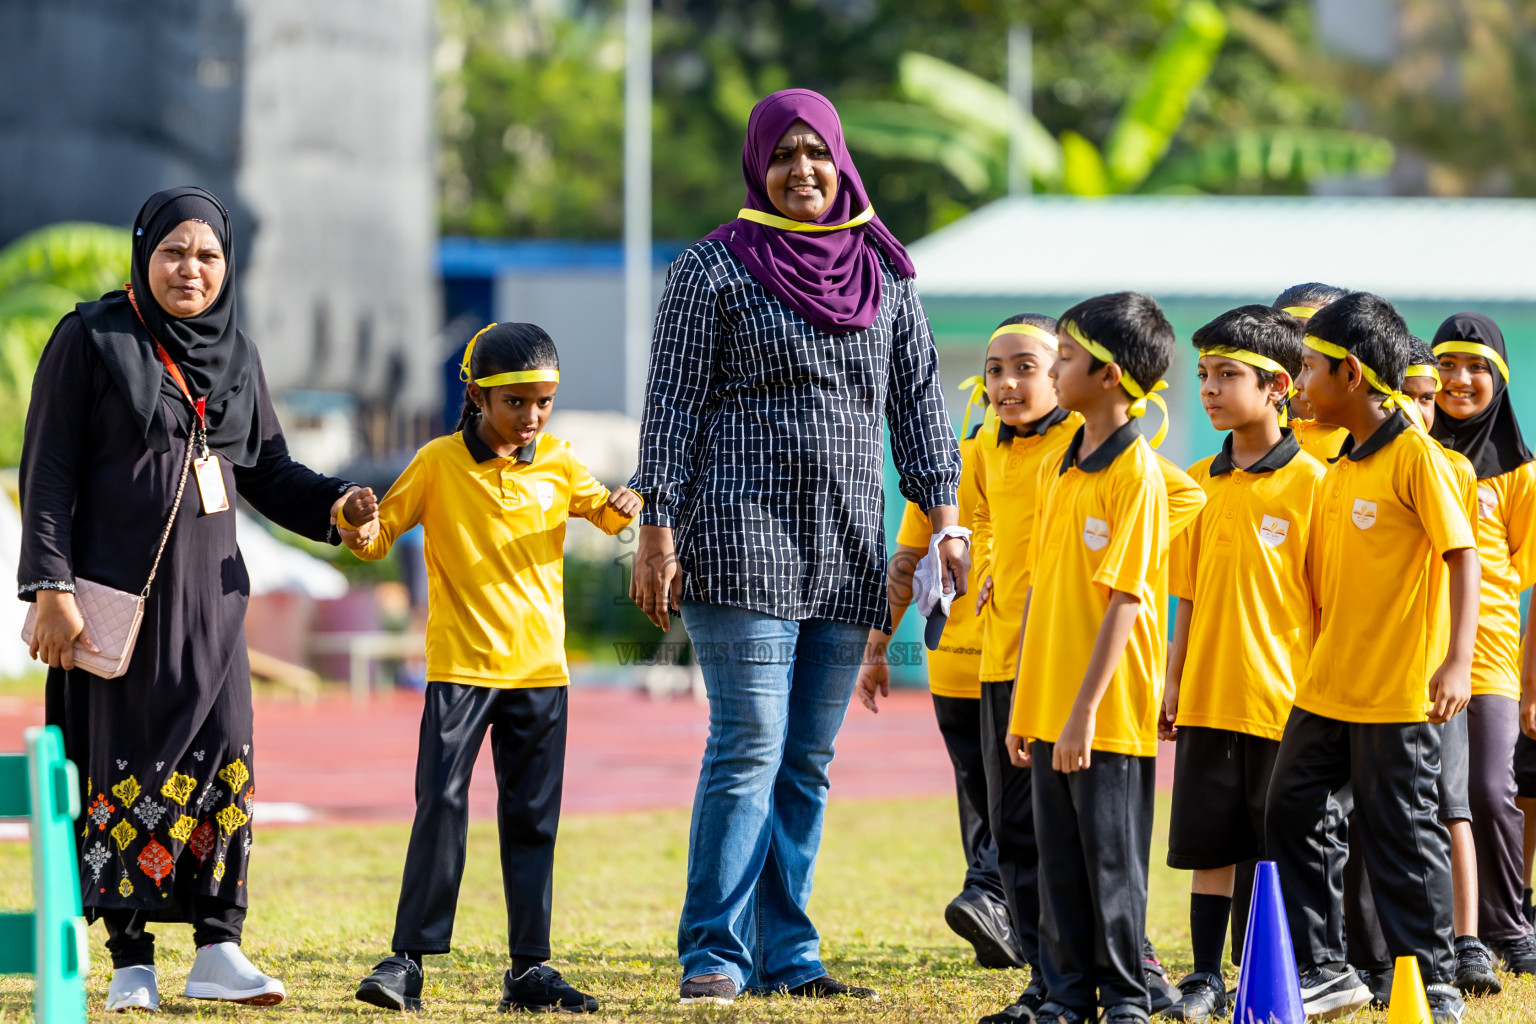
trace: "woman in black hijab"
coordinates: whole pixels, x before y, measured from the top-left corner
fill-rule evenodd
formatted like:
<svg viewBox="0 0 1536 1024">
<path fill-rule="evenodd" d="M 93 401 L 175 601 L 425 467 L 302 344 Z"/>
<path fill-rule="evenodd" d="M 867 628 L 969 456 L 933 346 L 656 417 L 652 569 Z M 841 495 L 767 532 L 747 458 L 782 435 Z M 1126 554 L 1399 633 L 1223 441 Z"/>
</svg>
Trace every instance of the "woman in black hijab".
<svg viewBox="0 0 1536 1024">
<path fill-rule="evenodd" d="M 1515 749 L 1521 732 L 1520 593 L 1536 581 L 1536 463 L 1522 436 L 1509 391 L 1509 355 L 1500 328 L 1489 318 L 1478 313 L 1459 313 L 1443 321 L 1432 343 L 1442 383 L 1430 434 L 1471 461 L 1477 478 L 1477 518 L 1475 525 L 1482 574 L 1480 610 L 1472 670 L 1472 696 L 1465 715 L 1470 759 L 1467 784 L 1478 877 L 1477 935 L 1517 974 L 1536 973 L 1536 939 L 1522 910 L 1524 817 L 1516 803 Z"/>
<path fill-rule="evenodd" d="M 85 915 L 105 922 L 114 969 L 107 1009 L 158 1007 L 151 921 L 191 922 L 198 953 L 186 986 L 187 996 L 271 1005 L 285 997 L 282 982 L 264 976 L 240 953 L 253 803 L 252 707 L 244 618 L 250 588 L 229 503 L 237 493 L 272 520 L 311 539 L 337 542 L 333 515 L 352 487 L 293 462 L 271 404 L 255 345 L 236 327 L 237 282 L 228 212 L 203 189 L 186 187 L 159 192 L 146 202 L 134 224 L 131 285 L 78 308 L 60 322 L 42 355 L 35 375 L 20 469 L 23 538 L 18 580 L 21 598 L 39 604 L 32 654 L 49 665 L 46 719 L 59 727 L 84 784 L 79 852 Z M 126 675 L 108 681 L 74 666 L 73 646 L 92 647 L 75 595 L 79 579 L 135 594 L 144 589 L 185 474 L 185 490 L 166 539 Z"/>
</svg>

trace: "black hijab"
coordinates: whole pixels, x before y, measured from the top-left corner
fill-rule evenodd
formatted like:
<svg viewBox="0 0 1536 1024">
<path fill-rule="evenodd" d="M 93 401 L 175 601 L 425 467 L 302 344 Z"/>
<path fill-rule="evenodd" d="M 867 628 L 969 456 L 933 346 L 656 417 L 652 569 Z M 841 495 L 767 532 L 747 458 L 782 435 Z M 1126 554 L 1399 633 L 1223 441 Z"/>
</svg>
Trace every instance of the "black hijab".
<svg viewBox="0 0 1536 1024">
<path fill-rule="evenodd" d="M 1430 433 L 1444 445 L 1463 454 L 1472 464 L 1478 479 L 1487 479 L 1503 475 L 1534 459 L 1523 439 L 1503 373 L 1494 359 L 1488 358 L 1495 389 L 1493 398 L 1483 412 L 1460 420 L 1439 409 Z M 1500 328 L 1489 318 L 1479 313 L 1463 312 L 1447 318 L 1434 335 L 1432 345 L 1438 356 L 1444 343 L 1462 341 L 1484 346 L 1494 351 L 1508 365 L 1507 349 Z"/>
<path fill-rule="evenodd" d="M 171 448 L 167 409 L 185 431 L 191 429 L 195 415 L 156 352 L 154 341 L 161 343 L 183 374 L 193 398 L 206 398 L 208 446 L 237 466 L 248 467 L 256 463 L 261 440 L 257 380 L 260 365 L 252 342 L 236 327 L 236 267 L 228 212 L 216 197 L 199 187 L 187 186 L 160 191 L 148 199 L 135 219 L 130 282 L 139 310 L 136 314 L 125 291 L 115 291 L 76 307 L 113 380 L 127 397 L 134 417 L 150 449 L 163 453 Z M 186 220 L 204 221 L 212 228 L 224 252 L 226 271 L 221 290 L 212 304 L 197 316 L 178 318 L 166 313 L 154 298 L 147 279 L 150 256 L 168 234 Z"/>
</svg>

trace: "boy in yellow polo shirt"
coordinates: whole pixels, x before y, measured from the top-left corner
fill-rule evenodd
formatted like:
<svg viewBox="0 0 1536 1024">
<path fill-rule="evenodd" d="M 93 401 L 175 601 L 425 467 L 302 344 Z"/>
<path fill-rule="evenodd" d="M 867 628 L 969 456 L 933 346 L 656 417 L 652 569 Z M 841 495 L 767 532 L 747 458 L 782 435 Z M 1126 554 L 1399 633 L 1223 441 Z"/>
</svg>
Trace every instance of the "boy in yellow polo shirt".
<svg viewBox="0 0 1536 1024">
<path fill-rule="evenodd" d="M 502 977 L 501 1011 L 592 1012 L 599 1006 L 548 966 L 554 853 L 563 778 L 569 678 L 564 647 L 563 544 L 568 517 L 583 517 L 608 534 L 618 533 L 640 511 L 640 498 L 623 487 L 610 493 L 576 460 L 567 443 L 543 432 L 559 379 L 557 351 L 546 332 L 531 324 L 493 324 L 470 340 L 462 363 L 467 393 L 459 431 L 424 445 L 379 505 L 376 535 L 342 534 L 359 558 L 383 559 L 395 539 L 418 524 L 424 528 L 428 576 L 427 685 L 417 760 L 417 808 L 406 857 L 391 956 L 378 964 L 357 990 L 357 999 L 391 1010 L 420 1009 L 423 955 L 448 953 L 464 864 L 470 775 L 488 729 L 500 794 L 497 807 L 512 967 Z"/>
<path fill-rule="evenodd" d="M 1300 386 L 1321 421 L 1344 426 L 1351 434 L 1322 481 L 1310 552 L 1321 613 L 1319 631 L 1306 675 L 1300 679 L 1273 773 L 1266 820 L 1266 854 L 1277 862 L 1301 977 L 1302 1003 L 1310 1016 L 1346 1014 L 1372 998 L 1347 959 L 1337 894 L 1343 871 L 1329 814 L 1331 798 L 1352 781 L 1357 799 L 1349 842 L 1359 846 L 1389 954 L 1417 956 L 1435 1021 L 1459 1021 L 1465 1007 L 1454 981 L 1452 893 L 1447 830 L 1436 817 L 1442 724 L 1464 708 L 1468 699 L 1480 575 L 1473 532 L 1453 470 L 1437 446 L 1402 410 L 1411 400 L 1401 393 L 1410 333 L 1389 302 L 1368 293 L 1352 293 L 1322 309 L 1308 324 Z"/>
<path fill-rule="evenodd" d="M 1015 764 L 1031 767 L 1041 906 L 1041 959 L 1047 999 L 1034 1016 L 1046 1024 L 1082 1024 L 1104 1006 L 1106 1024 L 1136 1024 L 1147 1019 L 1151 1002 L 1141 964 L 1154 784 L 1158 703 L 1164 668 L 1163 611 L 1158 602 L 1166 583 L 1169 519 L 1167 491 L 1159 461 L 1140 433 L 1139 420 L 1173 356 L 1174 331 L 1152 298 L 1134 293 L 1114 293 L 1079 303 L 1060 317 L 1058 358 L 1051 372 L 1061 406 L 1085 417 L 1059 464 L 1041 466 L 1041 490 L 1030 549 L 1023 631 L 1008 745 Z"/>
<path fill-rule="evenodd" d="M 1336 456 L 1347 434 L 1342 428 L 1318 421 L 1309 402 L 1303 394 L 1292 394 L 1289 407 L 1289 423 L 1303 451 L 1324 463 Z M 1273 308 L 1290 314 L 1305 323 L 1322 308 L 1349 293 L 1346 289 L 1317 282 L 1311 282 L 1291 286 L 1284 290 L 1272 304 Z"/>
<path fill-rule="evenodd" d="M 928 679 L 937 722 L 954 770 L 962 843 L 967 865 L 963 890 L 945 907 L 945 922 L 974 948 L 978 965 L 989 968 L 1026 967 L 1011 918 L 998 868 L 998 851 L 988 823 L 989 794 L 980 704 L 983 617 L 967 597 L 953 603 L 938 646 L 928 654 Z M 912 601 L 914 568 L 929 550 L 932 528 L 929 518 L 915 503 L 908 502 L 898 531 L 896 550 L 889 562 L 887 586 L 894 633 Z M 889 696 L 888 635 L 877 628 L 869 633 L 866 662 L 862 665 L 854 692 L 867 709 L 878 714 L 878 696 Z M 974 425 L 959 443 L 963 471 L 958 492 L 958 525 L 974 530 L 974 513 L 979 497 L 977 444 L 993 421 L 989 410 L 983 422 Z M 968 593 L 977 587 L 978 567 L 973 557 Z"/>
<path fill-rule="evenodd" d="M 1180 1000 L 1165 1014 L 1175 1020 L 1204 1021 L 1227 1012 L 1227 994 L 1220 964 L 1231 917 L 1234 961 L 1239 961 L 1247 904 L 1233 914 L 1236 867 L 1263 855 L 1264 815 L 1271 774 L 1298 675 L 1305 670 L 1314 639 L 1315 607 L 1307 557 L 1314 504 L 1324 466 L 1302 451 L 1293 431 L 1280 426 L 1287 395 L 1300 370 L 1304 329 L 1296 316 L 1264 306 L 1250 305 L 1226 312 L 1194 333 L 1201 401 L 1215 429 L 1228 431 L 1221 451 L 1190 468 L 1208 500 L 1195 525 L 1174 540 L 1171 590 L 1179 599 L 1169 653 L 1160 733 L 1177 744 L 1167 863 L 1193 873 L 1189 918 L 1195 969 L 1179 983 Z"/>
</svg>

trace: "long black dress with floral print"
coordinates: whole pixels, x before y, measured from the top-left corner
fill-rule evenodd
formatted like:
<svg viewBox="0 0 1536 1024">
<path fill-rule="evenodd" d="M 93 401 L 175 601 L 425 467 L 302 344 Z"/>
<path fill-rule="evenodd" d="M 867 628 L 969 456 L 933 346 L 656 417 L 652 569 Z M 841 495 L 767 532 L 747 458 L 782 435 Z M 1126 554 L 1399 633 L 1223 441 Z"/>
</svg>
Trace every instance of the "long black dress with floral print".
<svg viewBox="0 0 1536 1024">
<path fill-rule="evenodd" d="M 115 907 L 145 911 L 153 919 L 180 919 L 185 896 L 215 896 L 246 907 L 254 786 L 251 689 L 244 623 L 250 584 L 238 546 L 233 512 L 204 514 L 191 480 L 157 574 L 127 674 L 108 681 L 81 670 L 49 670 L 46 720 L 60 727 L 84 785 L 79 832 L 83 902 L 88 912 Z M 174 427 L 169 452 L 151 451 L 77 314 L 64 318 L 39 360 L 26 427 L 20 481 L 24 524 L 18 584 L 24 601 L 43 589 L 71 590 L 79 577 L 133 593 L 142 589 L 173 501 L 187 441 L 185 429 Z M 221 459 L 227 494 L 237 493 L 270 519 L 306 537 L 336 542 L 329 507 L 348 485 L 292 462 L 262 376 L 256 373 L 262 447 L 256 465 L 240 469 Z"/>
</svg>

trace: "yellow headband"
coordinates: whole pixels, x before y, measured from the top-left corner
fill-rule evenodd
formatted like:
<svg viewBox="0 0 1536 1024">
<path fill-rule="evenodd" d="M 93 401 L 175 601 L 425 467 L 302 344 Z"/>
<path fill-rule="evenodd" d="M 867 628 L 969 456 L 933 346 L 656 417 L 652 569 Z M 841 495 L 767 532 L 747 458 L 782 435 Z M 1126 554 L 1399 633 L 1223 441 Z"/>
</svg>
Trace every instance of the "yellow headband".
<svg viewBox="0 0 1536 1024">
<path fill-rule="evenodd" d="M 1058 351 L 1058 340 L 1053 334 L 1037 326 L 1026 323 L 1012 323 L 1002 325 L 993 332 L 989 339 L 989 343 L 1000 336 L 1010 334 L 1021 334 L 1035 338 L 1041 341 L 1053 351 Z"/>
<path fill-rule="evenodd" d="M 483 388 L 519 383 L 536 382 L 558 382 L 560 378 L 558 369 L 536 369 L 531 370 L 508 372 L 475 379 L 474 383 Z"/>
<path fill-rule="evenodd" d="M 1301 320 L 1308 320 L 1317 312 L 1317 308 L 1305 306 L 1288 306 L 1281 310 Z"/>
<path fill-rule="evenodd" d="M 1268 372 L 1284 374 L 1288 380 L 1294 382 L 1294 376 L 1276 361 L 1254 352 L 1229 346 L 1215 345 L 1200 350 L 1202 356 L 1207 355 L 1233 359 L 1247 364 Z M 1279 426 L 1286 427 L 1289 421 L 1289 410 L 1286 402 L 1282 401 L 1278 407 Z M 1294 383 L 1287 392 L 1287 399 L 1295 394 Z"/>
<path fill-rule="evenodd" d="M 1451 340 L 1436 345 L 1433 350 L 1436 355 L 1454 353 L 1476 355 L 1484 357 L 1497 368 L 1507 384 L 1511 376 L 1506 360 L 1494 349 L 1484 344 L 1460 340 Z"/>
<path fill-rule="evenodd" d="M 1131 417 L 1144 417 L 1149 400 L 1163 412 L 1163 422 L 1149 443 L 1154 449 L 1158 448 L 1165 437 L 1168 429 L 1168 411 L 1165 401 L 1156 393 L 1167 389 L 1168 383 L 1162 379 L 1149 389 L 1144 389 L 1128 374 L 1121 369 L 1120 385 L 1134 400 L 1127 412 Z M 1072 338 L 1095 358 L 1104 363 L 1119 365 L 1113 353 L 1099 343 L 1088 338 L 1073 321 L 1064 321 L 1060 325 Z"/>
<path fill-rule="evenodd" d="M 1435 392 L 1437 393 L 1444 389 L 1438 368 L 1435 364 L 1415 364 L 1408 367 L 1405 371 L 1405 378 L 1416 377 L 1426 377 L 1433 378 L 1435 382 Z"/>
<path fill-rule="evenodd" d="M 1386 385 L 1371 367 L 1360 361 L 1358 355 L 1343 347 L 1309 334 L 1304 337 L 1304 345 L 1322 354 L 1335 359 L 1343 359 L 1353 355 L 1360 367 L 1364 378 L 1371 387 L 1387 397 L 1383 404 L 1383 409 L 1398 409 L 1403 411 L 1415 425 L 1422 429 L 1424 425 L 1418 409 L 1414 401 L 1400 391 Z"/>
<path fill-rule="evenodd" d="M 850 229 L 864 224 L 872 220 L 875 214 L 872 205 L 867 205 L 863 211 L 847 222 L 829 225 L 795 220 L 748 208 L 740 208 L 737 218 L 788 231 L 816 233 Z"/>
<path fill-rule="evenodd" d="M 474 383 L 483 388 L 515 383 L 536 382 L 559 382 L 559 371 L 554 369 L 536 369 L 530 370 L 507 372 L 473 380 Z M 466 382 L 471 381 L 470 366 L 473 349 L 480 336 L 499 324 L 491 323 L 477 332 L 467 343 L 461 365 L 460 380 Z"/>
<path fill-rule="evenodd" d="M 964 414 L 961 435 L 962 439 L 969 435 L 969 422 L 973 408 L 984 400 L 986 393 L 983 376 L 975 375 L 964 379 L 959 385 L 959 389 L 963 391 L 970 390 Z"/>
</svg>

